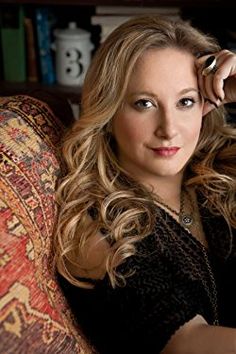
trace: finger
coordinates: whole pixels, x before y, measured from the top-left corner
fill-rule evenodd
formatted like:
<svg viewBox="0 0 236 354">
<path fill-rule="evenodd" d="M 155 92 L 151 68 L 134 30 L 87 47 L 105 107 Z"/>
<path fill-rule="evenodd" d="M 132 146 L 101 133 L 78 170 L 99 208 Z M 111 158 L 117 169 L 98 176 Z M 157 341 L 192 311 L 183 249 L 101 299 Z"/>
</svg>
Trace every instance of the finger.
<svg viewBox="0 0 236 354">
<path fill-rule="evenodd" d="M 205 102 L 204 102 L 202 115 L 204 116 L 208 113 L 214 109 L 218 108 L 214 105 L 216 104 L 214 104 L 207 99 L 205 99 Z"/>
<path fill-rule="evenodd" d="M 201 80 L 202 91 L 204 92 L 204 96 L 208 98 L 218 106 L 221 104 L 222 100 L 222 95 L 223 83 L 222 78 L 218 76 L 219 70 L 219 66 L 220 68 L 228 56 L 229 57 L 230 52 L 226 50 L 224 50 L 220 52 L 215 56 L 214 55 L 213 58 L 215 57 L 216 61 L 216 73 L 214 70 L 210 70 L 210 71 L 207 75 L 201 75 L 204 77 Z M 206 66 L 207 62 L 212 56 L 207 56 L 207 61 L 200 57 L 199 63 L 202 63 L 202 74 L 203 74 L 203 70 L 209 65 Z M 205 55 L 204 59 L 206 58 L 206 56 Z"/>
<path fill-rule="evenodd" d="M 225 57 L 226 56 L 230 54 L 228 53 L 232 53 L 228 50 L 225 49 L 218 52 L 215 52 L 208 54 L 196 59 L 195 64 L 198 69 L 200 68 L 204 69 L 203 68 L 208 58 L 212 56 L 215 56 L 217 61 L 218 63 L 218 61 L 221 57 Z"/>
<path fill-rule="evenodd" d="M 228 84 L 225 80 L 230 77 L 236 75 L 236 56 L 231 53 L 229 53 L 226 57 L 225 55 L 222 62 L 221 62 L 217 71 L 215 74 L 213 85 L 214 86 L 214 90 L 219 98 L 224 101 L 225 95 L 225 91 L 226 87 L 223 87 Z"/>
<path fill-rule="evenodd" d="M 201 66 L 198 70 L 197 77 L 198 75 L 198 83 L 200 91 L 203 97 L 206 97 L 207 95 L 205 89 L 205 79 L 202 74 L 202 69 Z"/>
<path fill-rule="evenodd" d="M 196 59 L 195 64 L 198 70 L 199 69 L 203 69 L 204 66 L 208 58 L 212 56 L 215 56 L 219 53 L 212 53 L 207 55 L 201 56 L 202 57 Z"/>
<path fill-rule="evenodd" d="M 217 97 L 218 97 L 222 102 L 225 96 L 224 87 L 224 79 L 225 79 L 229 76 L 230 72 L 230 66 L 231 64 L 229 59 L 233 56 L 231 52 L 227 50 L 223 50 L 223 52 L 222 50 L 217 58 L 217 69 L 214 75 L 213 86 L 214 91 Z"/>
<path fill-rule="evenodd" d="M 217 97 L 221 102 L 223 101 L 225 97 L 224 88 L 224 79 L 220 71 L 219 71 L 215 73 L 213 83 L 213 89 Z"/>
<path fill-rule="evenodd" d="M 211 100 L 211 101 L 216 102 L 218 98 L 215 93 L 213 85 L 214 78 L 214 74 L 213 73 L 209 73 L 203 80 L 204 84 L 204 88 L 206 93 L 205 97 L 206 97 Z"/>
<path fill-rule="evenodd" d="M 211 66 L 213 63 L 213 68 L 214 66 L 214 60 L 216 63 L 216 58 L 215 56 L 211 54 L 212 55 L 206 55 L 197 60 L 196 59 L 196 63 L 198 74 L 198 81 L 201 92 L 204 97 L 208 97 L 209 95 L 210 100 L 215 100 L 214 94 L 212 92 L 212 77 L 210 76 L 210 72 L 209 70 L 209 74 L 205 74 L 207 68 Z"/>
</svg>

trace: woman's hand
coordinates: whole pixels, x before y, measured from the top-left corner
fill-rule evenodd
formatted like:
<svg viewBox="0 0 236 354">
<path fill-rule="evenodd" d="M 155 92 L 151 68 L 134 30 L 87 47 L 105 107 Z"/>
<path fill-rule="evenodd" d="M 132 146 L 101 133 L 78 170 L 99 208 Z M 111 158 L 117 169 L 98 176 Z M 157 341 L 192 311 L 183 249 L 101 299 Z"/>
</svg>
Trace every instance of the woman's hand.
<svg viewBox="0 0 236 354">
<path fill-rule="evenodd" d="M 223 104 L 232 102 L 236 102 L 236 54 L 233 53 L 227 50 L 222 50 L 222 51 L 208 55 L 203 56 L 196 60 L 197 71 L 198 77 L 199 87 L 202 94 L 205 100 L 203 111 L 203 116 L 209 112 L 213 109 Z M 215 70 L 211 71 L 205 77 L 202 73 L 206 60 L 211 56 L 215 56 L 216 60 L 216 66 Z"/>
<path fill-rule="evenodd" d="M 204 318 L 200 315 L 196 315 L 195 317 L 181 326 L 172 336 L 164 349 L 161 353 L 164 354 L 176 354 L 183 353 L 200 354 L 198 353 L 205 354 L 213 353 L 216 354 L 230 354 L 236 353 L 236 329 L 218 326 L 209 325 Z"/>
</svg>

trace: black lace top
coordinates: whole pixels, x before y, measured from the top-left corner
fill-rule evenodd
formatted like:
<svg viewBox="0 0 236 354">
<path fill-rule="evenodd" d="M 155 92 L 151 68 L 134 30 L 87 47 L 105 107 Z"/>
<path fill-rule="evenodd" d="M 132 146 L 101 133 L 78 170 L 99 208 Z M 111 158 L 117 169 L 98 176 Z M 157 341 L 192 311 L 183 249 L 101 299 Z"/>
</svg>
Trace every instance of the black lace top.
<svg viewBox="0 0 236 354">
<path fill-rule="evenodd" d="M 159 354 L 170 338 L 180 326 L 198 314 L 202 315 L 209 324 L 213 324 L 215 319 L 214 302 L 214 287 L 212 283 L 201 243 L 190 234 L 167 213 L 161 209 L 154 232 L 137 244 L 137 254 L 127 259 L 127 261 L 119 267 L 119 271 L 126 273 L 129 269 L 135 269 L 135 273 L 127 279 L 126 286 L 113 289 L 107 276 L 103 280 L 96 282 L 94 290 L 87 290 L 78 288 L 59 277 L 61 285 L 78 321 L 87 336 L 95 346 L 100 354 Z M 209 250 L 204 249 L 207 253 L 217 288 L 217 309 L 220 325 L 236 327 L 236 303 L 235 278 L 236 270 L 235 241 L 232 247 L 229 229 L 223 218 L 211 215 L 202 205 L 200 211 L 204 230 L 209 246 Z M 235 229 L 233 237 L 236 238 Z"/>
</svg>

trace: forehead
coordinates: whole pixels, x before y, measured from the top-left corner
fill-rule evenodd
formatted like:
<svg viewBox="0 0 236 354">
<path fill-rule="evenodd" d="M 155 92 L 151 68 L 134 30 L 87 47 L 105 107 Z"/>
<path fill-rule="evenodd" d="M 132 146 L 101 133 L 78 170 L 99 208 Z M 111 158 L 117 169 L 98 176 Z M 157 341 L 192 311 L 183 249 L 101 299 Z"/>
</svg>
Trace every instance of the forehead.
<svg viewBox="0 0 236 354">
<path fill-rule="evenodd" d="M 151 86 L 154 84 L 158 86 L 161 85 L 166 88 L 177 85 L 197 85 L 196 69 L 194 64 L 195 60 L 194 56 L 186 51 L 174 48 L 166 48 L 164 49 L 150 49 L 143 53 L 137 61 L 134 67 L 134 69 L 131 75 L 128 89 L 133 89 L 138 87 L 141 85 L 146 85 Z"/>
</svg>

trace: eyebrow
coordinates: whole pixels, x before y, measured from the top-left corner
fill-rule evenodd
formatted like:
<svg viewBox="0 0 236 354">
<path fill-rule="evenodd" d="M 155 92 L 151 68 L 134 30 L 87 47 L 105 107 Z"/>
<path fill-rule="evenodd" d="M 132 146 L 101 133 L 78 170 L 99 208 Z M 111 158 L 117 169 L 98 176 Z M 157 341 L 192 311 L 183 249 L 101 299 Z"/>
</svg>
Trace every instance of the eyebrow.
<svg viewBox="0 0 236 354">
<path fill-rule="evenodd" d="M 183 94 L 193 91 L 199 94 L 200 93 L 199 89 L 193 88 L 189 87 L 191 88 L 187 88 L 180 91 L 180 94 Z"/>
<path fill-rule="evenodd" d="M 130 94 L 130 96 L 145 95 L 155 98 L 157 98 L 157 97 L 154 93 L 147 91 L 143 91 L 139 92 L 134 92 Z M 200 93 L 199 89 L 194 88 L 190 87 L 191 88 L 186 88 L 180 91 L 179 94 L 184 94 L 188 93 L 192 91 L 196 92 L 197 94 L 201 94 Z"/>
</svg>

